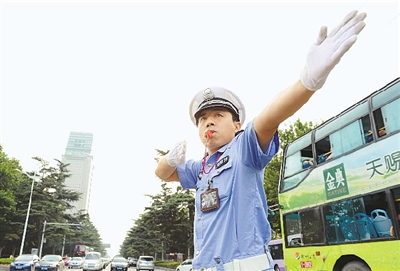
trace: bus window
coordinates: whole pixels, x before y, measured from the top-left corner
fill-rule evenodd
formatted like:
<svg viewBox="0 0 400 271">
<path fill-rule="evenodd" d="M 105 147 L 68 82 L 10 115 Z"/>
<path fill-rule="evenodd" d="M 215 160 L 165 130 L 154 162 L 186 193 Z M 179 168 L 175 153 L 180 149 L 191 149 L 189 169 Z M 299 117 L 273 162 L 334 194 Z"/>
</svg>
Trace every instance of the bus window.
<svg viewBox="0 0 400 271">
<path fill-rule="evenodd" d="M 340 241 L 344 241 L 343 235 L 339 232 L 339 217 L 333 213 L 333 209 L 330 205 L 326 205 L 325 207 L 324 205 L 324 212 L 325 220 L 326 234 L 327 242 L 330 244 L 335 243 L 339 243 Z"/>
<path fill-rule="evenodd" d="M 350 124 L 335 132 L 330 136 L 330 140 L 332 148 L 332 152 L 334 156 L 338 156 L 342 154 L 358 148 L 366 143 L 371 142 L 373 138 L 371 127 L 368 116 L 366 116 Z"/>
<path fill-rule="evenodd" d="M 328 229 L 327 235 L 327 239 L 332 242 L 335 243 L 345 242 L 359 239 L 359 235 L 357 231 L 356 226 L 354 219 L 354 213 L 353 200 L 347 200 L 331 204 L 324 207 L 324 212 L 327 225 Z"/>
<path fill-rule="evenodd" d="M 284 221 L 286 236 L 286 243 L 288 247 L 293 246 L 298 246 L 303 245 L 302 238 L 301 239 L 300 221 L 300 217 L 298 213 L 290 213 L 292 214 L 288 214 L 283 217 Z"/>
<path fill-rule="evenodd" d="M 302 234 L 298 233 L 300 234 L 296 234 L 290 235 L 288 236 L 288 240 L 289 246 L 303 246 L 304 244 L 302 238 Z"/>
<path fill-rule="evenodd" d="M 398 231 L 400 228 L 400 188 L 395 188 L 397 189 L 392 189 L 392 193 L 394 202 L 395 208 L 396 217 L 394 219 L 395 223 L 393 224 L 397 223 L 398 227 Z M 390 230 L 390 232 L 391 236 L 395 236 L 395 233 L 396 227 L 394 224 L 393 227 Z"/>
<path fill-rule="evenodd" d="M 324 243 L 323 232 L 321 225 L 322 225 L 322 220 L 321 218 L 319 209 L 310 209 L 312 210 L 308 210 L 301 212 L 300 213 L 300 218 L 301 232 L 303 236 L 303 242 L 305 245 L 309 244 L 313 244 Z"/>
<path fill-rule="evenodd" d="M 381 112 L 384 126 L 378 127 L 377 128 L 382 134 L 382 136 L 387 133 L 387 134 L 391 134 L 392 132 L 400 130 L 400 116 L 399 112 L 400 104 L 400 98 L 389 103 L 381 108 Z"/>
<path fill-rule="evenodd" d="M 359 120 L 361 125 L 364 132 L 364 139 L 363 144 L 368 143 L 373 141 L 373 135 L 372 128 L 370 120 L 369 115 L 363 117 Z"/>
<path fill-rule="evenodd" d="M 376 110 L 373 113 L 375 123 L 375 127 L 378 132 L 378 138 L 382 137 L 382 136 L 386 135 L 386 128 L 383 120 L 382 113 L 381 109 L 380 108 Z"/>
<path fill-rule="evenodd" d="M 317 163 L 319 164 L 324 162 L 332 158 L 332 154 L 330 141 L 329 136 L 328 136 L 323 139 L 319 141 L 315 144 L 317 156 Z"/>
<path fill-rule="evenodd" d="M 281 190 L 284 191 L 292 188 L 296 186 L 303 181 L 306 177 L 308 173 L 308 171 L 302 171 L 293 176 L 287 178 L 282 182 L 281 183 Z"/>
<path fill-rule="evenodd" d="M 398 114 L 400 106 L 400 100 L 399 96 L 400 86 L 398 79 L 393 82 L 388 84 L 384 89 L 372 97 L 372 106 L 374 110 L 373 114 L 375 120 L 376 130 L 381 132 L 380 136 L 384 136 L 386 134 L 390 134 L 396 131 L 400 131 L 400 115 Z"/>
<path fill-rule="evenodd" d="M 314 165 L 314 162 L 312 152 L 312 148 L 310 144 L 309 146 L 305 148 L 300 151 L 301 159 L 301 164 L 303 169 L 309 168 L 310 167 Z"/>
<path fill-rule="evenodd" d="M 289 176 L 303 169 L 309 168 L 310 167 L 314 164 L 311 145 L 307 147 L 302 149 L 303 150 L 298 151 L 287 157 L 287 161 L 285 171 L 285 176 Z"/>
<path fill-rule="evenodd" d="M 311 209 L 298 213 L 294 213 L 284 216 L 285 231 L 287 234 L 287 238 L 286 240 L 287 246 L 297 246 L 310 245 L 315 244 L 324 243 L 324 236 L 322 228 L 322 220 L 320 214 L 319 209 Z"/>
<path fill-rule="evenodd" d="M 330 204 L 324 206 L 323 210 L 325 218 L 326 234 L 328 243 L 340 243 L 358 240 L 367 240 L 382 237 L 389 236 L 391 220 L 386 211 L 388 206 L 384 192 L 364 196 L 350 200 L 342 201 Z"/>
<path fill-rule="evenodd" d="M 311 142 L 311 132 L 298 139 L 286 149 L 287 156 L 286 158 L 287 162 L 285 163 L 284 172 L 284 176 L 287 177 L 291 176 L 296 173 L 306 168 L 310 167 L 314 164 L 313 160 L 313 156 Z"/>
</svg>

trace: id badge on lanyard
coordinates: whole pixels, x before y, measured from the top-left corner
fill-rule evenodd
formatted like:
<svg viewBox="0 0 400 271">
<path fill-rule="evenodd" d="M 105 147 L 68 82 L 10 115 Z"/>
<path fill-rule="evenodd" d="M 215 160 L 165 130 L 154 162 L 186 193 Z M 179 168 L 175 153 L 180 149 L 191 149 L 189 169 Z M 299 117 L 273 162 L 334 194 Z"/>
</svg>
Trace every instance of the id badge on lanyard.
<svg viewBox="0 0 400 271">
<path fill-rule="evenodd" d="M 220 204 L 218 190 L 218 188 L 211 188 L 211 184 L 213 183 L 213 179 L 211 178 L 208 182 L 208 187 L 206 191 L 200 195 L 201 208 L 200 208 L 202 212 L 206 212 L 219 208 Z M 224 157 L 221 161 L 218 161 L 221 154 L 219 154 L 214 164 L 211 168 L 207 173 L 209 173 L 214 167 L 215 164 L 218 169 L 229 161 L 229 156 Z M 204 164 L 206 163 L 203 163 L 203 168 L 199 175 L 199 179 L 201 179 L 204 172 Z"/>
<path fill-rule="evenodd" d="M 202 212 L 206 212 L 219 208 L 220 201 L 219 203 L 219 201 L 218 188 L 210 188 L 210 183 L 207 190 L 207 191 L 201 194 L 200 196 L 201 206 L 201 210 Z"/>
</svg>

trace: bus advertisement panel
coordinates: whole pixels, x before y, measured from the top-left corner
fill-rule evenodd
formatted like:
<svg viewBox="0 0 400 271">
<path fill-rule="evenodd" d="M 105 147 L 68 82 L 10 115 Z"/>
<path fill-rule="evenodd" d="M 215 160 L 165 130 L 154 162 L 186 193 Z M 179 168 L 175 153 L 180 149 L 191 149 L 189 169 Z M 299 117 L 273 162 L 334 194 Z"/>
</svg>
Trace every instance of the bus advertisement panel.
<svg viewBox="0 0 400 271">
<path fill-rule="evenodd" d="M 376 91 L 356 104 L 286 146 L 283 156 L 279 189 L 279 199 L 284 247 L 285 263 L 287 270 L 340 270 L 344 271 L 355 270 L 400 270 L 400 126 L 400 77 Z"/>
</svg>

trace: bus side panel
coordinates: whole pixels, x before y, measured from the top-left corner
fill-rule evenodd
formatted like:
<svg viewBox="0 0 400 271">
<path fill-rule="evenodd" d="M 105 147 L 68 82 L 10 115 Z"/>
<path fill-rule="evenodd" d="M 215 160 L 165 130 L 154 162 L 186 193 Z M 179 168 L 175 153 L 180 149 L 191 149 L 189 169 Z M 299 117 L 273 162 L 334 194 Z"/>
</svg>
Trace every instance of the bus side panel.
<svg viewBox="0 0 400 271">
<path fill-rule="evenodd" d="M 356 151 L 351 154 L 338 158 L 312 170 L 305 180 L 300 183 L 299 186 L 280 195 L 280 203 L 284 210 L 288 210 L 294 208 L 298 209 L 312 205 L 322 204 L 331 201 L 346 197 L 350 194 L 362 194 L 396 185 L 400 183 L 400 166 L 394 170 L 393 165 L 397 165 L 400 162 L 396 160 L 400 152 L 400 134 L 398 133 L 378 142 L 370 143 L 377 145 L 361 149 Z M 339 171 L 341 172 L 343 179 L 342 185 L 336 189 L 330 189 L 325 185 L 329 181 L 327 176 L 333 176 Z"/>
<path fill-rule="evenodd" d="M 339 246 L 317 246 L 299 247 L 287 248 L 285 251 L 285 260 L 286 270 L 289 271 L 301 270 L 303 271 L 307 270 L 332 271 L 335 264 L 342 257 L 350 257 L 355 256 L 365 261 L 372 270 L 400 270 L 400 256 L 399 252 L 400 244 L 400 240 L 392 240 L 394 241 L 380 242 L 373 242 L 348 245 L 344 244 Z"/>
</svg>

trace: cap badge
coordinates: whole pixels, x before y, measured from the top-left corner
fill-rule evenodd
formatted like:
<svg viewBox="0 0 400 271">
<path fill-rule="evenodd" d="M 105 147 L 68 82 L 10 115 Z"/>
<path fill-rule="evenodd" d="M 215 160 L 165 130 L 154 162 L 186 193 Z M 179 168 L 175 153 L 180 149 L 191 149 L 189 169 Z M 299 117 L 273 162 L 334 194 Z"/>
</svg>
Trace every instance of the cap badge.
<svg viewBox="0 0 400 271">
<path fill-rule="evenodd" d="M 204 100 L 210 100 L 214 98 L 215 97 L 214 94 L 210 88 L 208 88 L 204 90 L 203 96 Z"/>
</svg>

